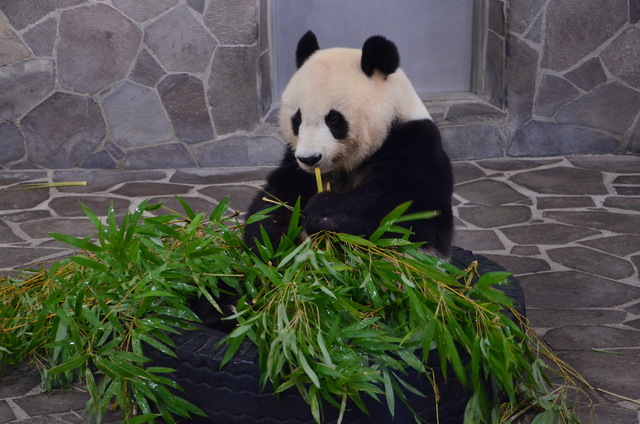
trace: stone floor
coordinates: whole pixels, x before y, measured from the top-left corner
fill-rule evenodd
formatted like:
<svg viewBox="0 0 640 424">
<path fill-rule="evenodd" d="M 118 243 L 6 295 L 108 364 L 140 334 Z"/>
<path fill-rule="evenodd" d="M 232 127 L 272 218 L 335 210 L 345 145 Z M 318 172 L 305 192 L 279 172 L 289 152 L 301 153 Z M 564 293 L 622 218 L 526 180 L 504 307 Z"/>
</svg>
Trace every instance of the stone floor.
<svg viewBox="0 0 640 424">
<path fill-rule="evenodd" d="M 581 408 L 583 423 L 622 424 L 640 423 L 640 236 L 640 157 L 576 156 L 535 159 L 493 159 L 455 163 L 457 228 L 456 244 L 486 255 L 514 273 L 522 283 L 527 299 L 528 315 L 537 332 L 559 357 L 565 360 L 586 378 L 596 389 L 589 393 L 595 408 Z M 219 168 L 206 170 L 109 171 L 0 171 L 0 187 L 35 181 L 87 181 L 85 187 L 0 192 L 0 271 L 6 276 L 37 261 L 53 261 L 69 254 L 68 248 L 49 238 L 48 233 L 54 231 L 83 237 L 93 231 L 80 206 L 80 201 L 98 214 L 105 213 L 111 201 L 117 211 L 133 208 L 146 197 L 177 209 L 173 195 L 179 194 L 196 210 L 210 210 L 222 196 L 229 195 L 234 209 L 244 210 L 270 168 Z M 83 422 L 83 418 L 75 412 L 82 408 L 87 395 L 77 390 L 50 394 L 40 392 L 37 372 L 29 368 L 9 371 L 0 381 L 0 422 L 46 423 Z M 118 421 L 116 416 L 106 421 Z"/>
</svg>

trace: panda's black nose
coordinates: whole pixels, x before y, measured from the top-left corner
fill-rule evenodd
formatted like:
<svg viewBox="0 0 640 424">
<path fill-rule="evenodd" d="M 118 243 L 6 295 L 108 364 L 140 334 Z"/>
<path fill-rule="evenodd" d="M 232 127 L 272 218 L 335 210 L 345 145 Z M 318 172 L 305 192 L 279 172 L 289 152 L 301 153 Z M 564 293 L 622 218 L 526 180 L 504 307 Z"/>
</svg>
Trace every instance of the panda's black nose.
<svg viewBox="0 0 640 424">
<path fill-rule="evenodd" d="M 304 164 L 309 166 L 313 166 L 320 162 L 321 158 L 322 160 L 322 155 L 320 154 L 311 154 L 313 155 L 303 156 L 296 156 L 297 160 L 298 160 Z"/>
</svg>

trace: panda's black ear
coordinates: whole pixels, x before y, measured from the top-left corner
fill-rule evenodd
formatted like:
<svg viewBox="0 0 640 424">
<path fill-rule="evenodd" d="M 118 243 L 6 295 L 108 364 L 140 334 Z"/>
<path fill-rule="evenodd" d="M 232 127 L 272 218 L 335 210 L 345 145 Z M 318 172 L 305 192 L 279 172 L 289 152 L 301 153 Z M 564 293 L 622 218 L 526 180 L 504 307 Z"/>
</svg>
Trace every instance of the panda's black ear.
<svg viewBox="0 0 640 424">
<path fill-rule="evenodd" d="M 312 31 L 307 31 L 301 38 L 298 43 L 296 51 L 296 65 L 299 69 L 307 59 L 320 48 L 317 39 L 315 35 Z"/>
<path fill-rule="evenodd" d="M 384 37 L 379 35 L 375 35 L 367 39 L 364 44 L 362 50 L 361 67 L 363 71 L 367 76 L 371 77 L 376 70 L 385 76 L 385 77 L 395 72 L 399 66 L 400 60 L 398 50 L 394 43 Z"/>
</svg>

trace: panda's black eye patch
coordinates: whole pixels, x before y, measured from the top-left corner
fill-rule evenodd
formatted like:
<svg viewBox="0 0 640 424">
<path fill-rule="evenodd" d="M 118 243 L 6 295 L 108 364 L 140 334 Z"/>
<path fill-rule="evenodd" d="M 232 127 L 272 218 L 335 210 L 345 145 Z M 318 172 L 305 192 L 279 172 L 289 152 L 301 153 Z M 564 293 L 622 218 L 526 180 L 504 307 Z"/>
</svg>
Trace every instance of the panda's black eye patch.
<svg viewBox="0 0 640 424">
<path fill-rule="evenodd" d="M 301 114 L 301 112 L 299 108 L 296 113 L 292 116 L 291 121 L 292 130 L 295 136 L 298 136 L 301 123 L 302 119 Z"/>
<path fill-rule="evenodd" d="M 325 122 L 332 134 L 334 138 L 339 139 L 345 139 L 348 134 L 348 123 L 343 115 L 339 112 L 333 109 L 328 112 L 328 113 L 325 117 Z"/>
</svg>

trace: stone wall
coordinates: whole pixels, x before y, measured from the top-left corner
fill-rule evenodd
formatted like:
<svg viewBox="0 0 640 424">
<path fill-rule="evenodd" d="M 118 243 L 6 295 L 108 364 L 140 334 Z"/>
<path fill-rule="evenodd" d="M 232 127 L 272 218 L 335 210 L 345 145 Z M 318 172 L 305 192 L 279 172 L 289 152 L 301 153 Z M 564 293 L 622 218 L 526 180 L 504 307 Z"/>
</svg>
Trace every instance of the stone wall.
<svg viewBox="0 0 640 424">
<path fill-rule="evenodd" d="M 527 2 L 511 0 L 509 4 L 509 27 L 507 73 L 510 77 L 506 92 L 510 119 L 507 135 L 509 142 L 506 153 L 512 156 L 520 156 L 589 153 L 595 154 L 640 153 L 640 0 L 532 0 Z"/>
<path fill-rule="evenodd" d="M 40 168 L 115 168 L 132 169 L 276 164 L 284 148 L 268 118 L 272 104 L 268 27 L 269 1 L 265 0 L 0 0 L 0 167 L 7 169 Z M 476 95 L 431 101 L 428 105 L 441 126 L 447 147 L 454 159 L 506 156 L 541 156 L 567 154 L 640 154 L 640 0 L 487 0 L 487 30 L 482 41 L 481 72 L 476 80 Z"/>
<path fill-rule="evenodd" d="M 37 167 L 48 168 L 126 168 L 130 169 L 250 165 L 276 163 L 284 147 L 271 126 L 260 122 L 271 102 L 270 93 L 266 14 L 261 12 L 257 0 L 69 0 L 27 1 L 0 0 L 0 166 L 11 169 Z"/>
<path fill-rule="evenodd" d="M 488 27 L 485 54 L 490 67 L 485 67 L 487 81 L 499 81 L 504 71 L 504 103 L 497 102 L 481 88 L 475 100 L 432 102 L 431 107 L 437 113 L 445 140 L 453 157 L 460 159 L 506 156 L 538 156 L 584 154 L 640 154 L 640 0 L 489 0 Z M 504 51 L 503 69 L 495 66 Z"/>
</svg>

